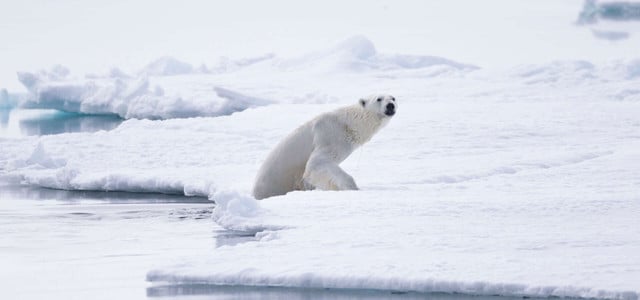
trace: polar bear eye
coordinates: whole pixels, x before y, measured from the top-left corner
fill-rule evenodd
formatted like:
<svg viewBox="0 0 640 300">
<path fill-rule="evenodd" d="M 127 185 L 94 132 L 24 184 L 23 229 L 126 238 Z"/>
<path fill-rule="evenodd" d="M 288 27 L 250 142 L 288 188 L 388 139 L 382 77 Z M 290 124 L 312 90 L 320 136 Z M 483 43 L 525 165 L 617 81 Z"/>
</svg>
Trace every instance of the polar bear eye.
<svg viewBox="0 0 640 300">
<path fill-rule="evenodd" d="M 382 100 L 382 98 L 377 98 L 377 102 L 381 102 Z"/>
</svg>

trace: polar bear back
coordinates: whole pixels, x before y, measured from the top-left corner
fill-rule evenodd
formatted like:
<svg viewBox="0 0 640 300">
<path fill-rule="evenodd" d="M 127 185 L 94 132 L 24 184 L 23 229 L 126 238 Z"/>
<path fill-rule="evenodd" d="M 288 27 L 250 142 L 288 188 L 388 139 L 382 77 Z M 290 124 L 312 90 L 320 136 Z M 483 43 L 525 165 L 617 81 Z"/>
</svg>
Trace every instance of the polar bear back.
<svg viewBox="0 0 640 300">
<path fill-rule="evenodd" d="M 343 161 L 359 146 L 370 140 L 377 130 L 389 121 L 373 111 L 367 110 L 359 105 L 352 105 L 322 114 L 304 124 L 283 139 L 270 153 L 261 167 L 256 177 L 253 194 L 257 200 L 279 195 L 283 195 L 291 191 L 311 189 L 317 187 L 304 180 L 306 169 L 324 169 L 325 166 L 334 165 L 335 167 Z M 330 177 L 335 177 L 336 173 L 326 170 Z M 328 174 L 318 174 L 322 177 Z M 342 177 L 351 177 L 346 174 Z"/>
<path fill-rule="evenodd" d="M 261 167 L 256 178 L 253 194 L 256 199 L 261 199 L 273 196 L 285 194 L 290 191 L 303 189 L 302 177 L 309 157 L 313 149 L 313 121 L 310 121 L 295 130 L 282 140 L 270 153 Z"/>
</svg>

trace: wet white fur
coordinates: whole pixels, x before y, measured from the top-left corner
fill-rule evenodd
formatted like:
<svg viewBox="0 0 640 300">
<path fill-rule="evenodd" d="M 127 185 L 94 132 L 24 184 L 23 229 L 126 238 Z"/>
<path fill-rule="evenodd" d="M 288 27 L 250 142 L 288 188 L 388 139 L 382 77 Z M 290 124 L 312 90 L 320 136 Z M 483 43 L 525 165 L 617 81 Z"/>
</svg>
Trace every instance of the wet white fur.
<svg viewBox="0 0 640 300">
<path fill-rule="evenodd" d="M 374 95 L 361 100 L 356 104 L 322 114 L 300 126 L 280 142 L 270 153 L 257 174 L 253 194 L 256 200 L 278 195 L 282 195 L 294 190 L 305 190 L 317 188 L 324 190 L 354 190 L 358 188 L 353 178 L 343 170 L 339 166 L 355 149 L 370 140 L 377 131 L 388 123 L 391 117 L 384 115 L 385 106 L 389 103 L 393 103 L 397 106 L 393 97 L 389 95 Z M 381 101 L 376 100 L 381 97 Z"/>
</svg>

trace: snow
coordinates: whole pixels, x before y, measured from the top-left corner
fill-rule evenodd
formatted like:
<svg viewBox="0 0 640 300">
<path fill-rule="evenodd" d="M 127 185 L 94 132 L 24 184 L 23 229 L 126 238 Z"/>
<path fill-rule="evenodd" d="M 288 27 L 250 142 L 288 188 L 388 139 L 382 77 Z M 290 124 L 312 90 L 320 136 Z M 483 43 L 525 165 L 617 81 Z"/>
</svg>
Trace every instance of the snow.
<svg viewBox="0 0 640 300">
<path fill-rule="evenodd" d="M 341 42 L 329 49 L 309 53 L 301 57 L 290 59 L 285 59 L 275 63 L 281 68 L 285 70 L 294 70 L 299 69 L 319 71 L 326 71 L 359 72 L 363 71 L 378 70 L 410 69 L 425 68 L 435 66 L 442 66 L 454 69 L 477 69 L 477 67 L 469 64 L 460 63 L 440 57 L 416 55 L 392 55 L 380 53 L 376 50 L 375 46 L 370 40 L 363 36 L 353 36 Z"/>
<path fill-rule="evenodd" d="M 1 167 L 4 180 L 61 189 L 176 193 L 209 197 L 218 203 L 213 213 L 214 221 L 230 230 L 255 234 L 257 241 L 215 248 L 210 255 L 175 257 L 175 263 L 163 262 L 148 273 L 148 280 L 162 284 L 196 284 L 368 289 L 516 296 L 558 296 L 638 299 L 640 274 L 639 205 L 637 190 L 640 184 L 638 119 L 640 102 L 630 98 L 624 102 L 606 94 L 616 88 L 635 86 L 637 78 L 623 76 L 614 82 L 600 80 L 600 70 L 584 63 L 551 64 L 542 67 L 542 74 L 559 74 L 557 79 L 529 82 L 530 77 L 513 71 L 495 74 L 442 75 L 428 80 L 428 92 L 419 89 L 404 93 L 415 82 L 379 77 L 375 70 L 359 79 L 346 75 L 327 85 L 334 87 L 348 78 L 358 86 L 371 81 L 382 89 L 392 91 L 402 106 L 396 117 L 368 144 L 353 154 L 343 165 L 363 190 L 354 192 L 298 192 L 257 202 L 247 196 L 257 169 L 271 147 L 295 127 L 320 112 L 358 100 L 354 97 L 327 104 L 275 104 L 249 109 L 223 117 L 162 120 L 128 120 L 114 130 L 91 133 L 76 133 L 2 140 Z M 473 83 L 467 88 L 452 89 L 463 81 Z M 345 90 L 335 89 L 337 94 L 351 94 L 351 86 Z M 579 75 L 586 67 L 595 77 Z M 501 79 L 511 77 L 508 85 Z"/>
<path fill-rule="evenodd" d="M 225 74 L 237 72 L 245 68 L 249 68 L 248 73 L 257 68 L 263 74 L 289 72 L 357 72 L 377 70 L 381 71 L 415 69 L 428 69 L 430 73 L 436 68 L 434 76 L 442 73 L 477 69 L 477 67 L 452 61 L 441 57 L 412 55 L 392 55 L 378 53 L 370 40 L 362 36 L 354 36 L 328 49 L 318 51 L 296 58 L 279 58 L 271 54 L 245 59 L 235 60 L 222 59 L 217 66 L 210 69 L 205 66 L 197 68 L 171 57 L 162 57 L 152 62 L 134 75 L 128 75 L 118 68 L 111 69 L 108 74 L 100 75 L 91 74 L 79 79 L 70 75 L 69 69 L 59 65 L 53 67 L 50 71 L 30 72 L 22 72 L 18 74 L 20 80 L 30 93 L 30 96 L 20 103 L 20 107 L 54 109 L 89 114 L 114 114 L 126 119 L 133 118 L 163 119 L 226 115 L 252 107 L 264 105 L 275 102 L 286 103 L 297 101 L 286 96 L 273 99 L 265 99 L 256 95 L 251 96 L 226 88 L 220 83 Z M 301 102 L 315 102 L 313 98 Z"/>
<path fill-rule="evenodd" d="M 475 80 L 473 88 L 485 88 L 491 85 L 518 92 L 517 84 L 562 83 L 551 87 L 557 89 L 559 93 L 573 93 L 575 85 L 587 86 L 596 83 L 600 87 L 591 91 L 601 97 L 636 98 L 633 86 L 639 70 L 637 59 L 613 59 L 602 62 L 594 62 L 583 60 L 562 60 L 536 64 L 523 64 L 512 67 L 496 75 L 494 69 L 485 70 L 472 65 L 434 56 L 379 53 L 371 41 L 363 36 L 354 36 L 326 49 L 293 58 L 281 58 L 271 54 L 234 61 L 224 59 L 215 67 L 194 68 L 173 58 L 163 57 L 132 75 L 127 75 L 117 67 L 102 75 L 90 74 L 82 78 L 73 77 L 67 68 L 58 65 L 47 71 L 18 73 L 20 80 L 31 94 L 20 101 L 19 106 L 30 108 L 50 108 L 88 114 L 112 114 L 126 119 L 133 118 L 164 119 L 228 115 L 249 108 L 275 103 L 322 103 L 343 101 L 342 96 L 357 97 L 362 96 L 342 87 L 338 78 L 354 79 L 363 84 L 371 84 L 371 81 L 363 81 L 361 77 L 379 80 L 386 78 L 412 80 L 419 85 L 422 78 L 437 78 L 437 83 L 451 87 L 467 78 Z M 430 95 L 424 86 L 410 86 L 421 95 Z M 399 88 L 389 82 L 385 82 L 385 87 Z M 268 74 L 270 81 L 261 80 L 263 74 Z M 350 94 L 337 94 L 337 88 Z M 621 85 L 628 86 L 621 95 Z M 514 81 L 513 75 L 522 79 Z"/>
<path fill-rule="evenodd" d="M 62 267 L 69 267 L 68 252 L 84 258 L 71 263 L 84 284 L 99 290 L 122 278 L 135 287 L 150 281 L 149 295 L 164 288 L 235 286 L 363 290 L 527 297 L 566 297 L 638 300 L 640 294 L 640 58 L 635 51 L 638 36 L 634 26 L 597 16 L 597 23 L 577 22 L 582 1 L 518 2 L 497 0 L 490 3 L 456 1 L 395 6 L 382 3 L 350 3 L 340 7 L 303 4 L 308 11 L 289 15 L 282 28 L 268 21 L 279 17 L 257 3 L 251 12 L 242 7 L 243 22 L 224 16 L 210 19 L 212 10 L 200 9 L 182 20 L 198 40 L 210 39 L 222 48 L 226 41 L 202 33 L 227 28 L 245 57 L 233 55 L 198 64 L 152 50 L 153 57 L 136 55 L 138 63 L 152 61 L 138 69 L 124 66 L 74 71 L 88 56 L 42 71 L 18 72 L 18 78 L 30 94 L 23 96 L 0 90 L 0 107 L 53 108 L 73 113 L 115 115 L 126 120 L 111 130 L 36 136 L 0 135 L 0 183 L 69 191 L 146 194 L 207 198 L 215 209 L 166 207 L 81 206 L 74 208 L 6 201 L 0 213 L 9 217 L 1 224 L 8 234 L 0 237 L 3 263 L 14 274 L 0 273 L 0 279 L 13 289 L 39 297 L 53 287 L 43 280 L 33 288 L 19 281 L 40 272 L 65 289 L 76 273 L 53 276 Z M 321 112 L 356 103 L 359 97 L 378 92 L 391 93 L 402 105 L 391 123 L 341 165 L 356 181 L 361 191 L 304 191 L 258 201 L 249 196 L 255 174 L 270 149 L 293 129 Z M 136 255 L 126 251 L 126 239 L 145 240 L 139 259 L 113 259 L 113 255 Z M 167 37 L 168 27 L 159 37 L 179 47 L 199 48 L 182 40 L 186 30 Z M 149 30 L 136 12 L 139 3 L 122 12 L 122 19 L 132 18 Z M 190 216 L 183 228 L 168 221 L 181 212 Z M 130 53 L 151 50 L 129 40 Z M 241 241 L 220 242 L 226 234 L 237 235 Z M 174 20 L 163 14 L 151 14 L 149 19 Z M 206 18 L 226 26 L 202 26 Z M 122 274 L 122 265 L 132 265 L 132 274 Z M 112 26 L 126 30 L 126 23 L 111 22 Z M 104 228 L 87 221 L 103 219 Z M 13 237 L 25 242 L 13 247 Z"/>
<path fill-rule="evenodd" d="M 637 188 L 640 183 L 638 122 L 638 103 L 483 103 L 432 103 L 425 105 L 405 99 L 399 115 L 372 143 L 346 163 L 345 167 L 359 182 L 363 190 L 355 192 L 298 192 L 252 204 L 247 196 L 212 195 L 212 200 L 225 203 L 214 208 L 214 219 L 226 228 L 251 232 L 263 228 L 257 242 L 219 248 L 210 256 L 184 259 L 174 266 L 162 266 L 150 272 L 147 279 L 157 283 L 300 287 L 308 288 L 370 289 L 514 296 L 545 297 L 551 296 L 620 299 L 637 299 L 640 258 L 640 221 L 637 217 L 640 210 Z M 228 209 L 231 200 L 241 209 Z M 274 232 L 273 227 L 287 228 Z"/>
<path fill-rule="evenodd" d="M 262 216 L 269 213 L 261 208 L 253 197 L 233 191 L 218 191 L 210 197 L 215 200 L 216 208 L 213 212 L 213 220 L 220 225 L 229 230 L 259 236 L 263 238 L 267 232 L 282 229 L 287 227 L 268 225 L 263 223 Z"/>
</svg>

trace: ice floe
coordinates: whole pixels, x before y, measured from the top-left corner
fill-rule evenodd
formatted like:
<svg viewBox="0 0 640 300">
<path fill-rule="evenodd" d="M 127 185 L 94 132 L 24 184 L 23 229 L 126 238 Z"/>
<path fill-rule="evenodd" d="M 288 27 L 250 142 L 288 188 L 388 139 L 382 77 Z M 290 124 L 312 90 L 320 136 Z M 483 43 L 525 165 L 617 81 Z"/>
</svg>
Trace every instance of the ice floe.
<svg viewBox="0 0 640 300">
<path fill-rule="evenodd" d="M 640 262 L 637 186 L 639 178 L 638 103 L 603 100 L 579 103 L 569 100 L 534 102 L 491 101 L 492 96 L 485 96 L 485 101 L 466 100 L 425 102 L 417 98 L 406 97 L 397 117 L 364 148 L 355 152 L 343 165 L 358 182 L 363 190 L 350 192 L 298 192 L 257 202 L 247 195 L 259 164 L 271 147 L 299 123 L 334 105 L 280 104 L 250 109 L 225 117 L 164 120 L 129 120 L 111 131 L 1 140 L 0 167 L 2 179 L 59 189 L 152 192 L 206 196 L 217 203 L 212 218 L 227 229 L 256 236 L 251 242 L 218 246 L 210 256 L 178 257 L 174 262 L 162 262 L 148 274 L 148 280 L 162 285 L 197 284 L 363 289 L 539 297 L 549 296 L 620 299 L 637 299 Z"/>
<path fill-rule="evenodd" d="M 487 70 L 439 57 L 379 53 L 368 39 L 356 36 L 336 46 L 293 59 L 267 55 L 253 59 L 223 62 L 217 67 L 193 66 L 165 57 L 136 74 L 113 69 L 106 74 L 75 78 L 63 66 L 44 72 L 19 74 L 32 97 L 21 105 L 100 114 L 115 114 L 128 119 L 111 131 L 0 139 L 0 180 L 55 189 L 95 191 L 148 192 L 207 197 L 217 204 L 211 218 L 226 229 L 253 237 L 249 242 L 212 245 L 211 254 L 179 258 L 158 264 L 146 278 L 158 285 L 221 285 L 384 290 L 537 297 L 567 297 L 638 300 L 640 271 L 639 208 L 640 160 L 638 64 L 635 60 L 596 62 L 577 59 L 515 66 L 504 71 Z M 337 106 L 355 103 L 360 96 L 377 91 L 390 92 L 403 104 L 389 126 L 342 164 L 363 190 L 347 192 L 296 192 L 258 202 L 248 195 L 257 169 L 269 150 L 300 123 Z"/>
</svg>

